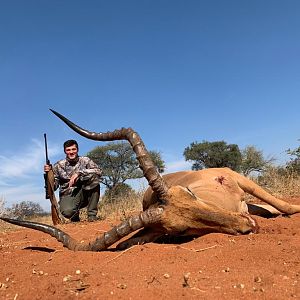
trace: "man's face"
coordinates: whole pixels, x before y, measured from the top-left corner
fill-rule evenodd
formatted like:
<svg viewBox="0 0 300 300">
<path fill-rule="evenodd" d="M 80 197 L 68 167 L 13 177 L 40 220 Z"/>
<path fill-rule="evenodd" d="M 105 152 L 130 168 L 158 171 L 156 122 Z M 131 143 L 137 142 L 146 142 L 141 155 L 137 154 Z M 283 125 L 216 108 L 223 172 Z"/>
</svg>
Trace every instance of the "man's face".
<svg viewBox="0 0 300 300">
<path fill-rule="evenodd" d="M 76 146 L 77 145 L 71 145 L 73 146 L 66 147 L 65 150 L 64 149 L 66 155 L 68 159 L 72 160 L 76 158 L 78 155 L 78 150 Z"/>
</svg>

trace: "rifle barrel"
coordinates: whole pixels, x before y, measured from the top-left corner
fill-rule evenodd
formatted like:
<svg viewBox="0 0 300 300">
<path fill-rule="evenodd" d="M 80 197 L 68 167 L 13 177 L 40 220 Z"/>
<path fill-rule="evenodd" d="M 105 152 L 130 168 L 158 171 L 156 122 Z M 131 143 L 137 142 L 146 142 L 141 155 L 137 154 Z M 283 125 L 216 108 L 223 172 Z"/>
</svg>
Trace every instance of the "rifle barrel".
<svg viewBox="0 0 300 300">
<path fill-rule="evenodd" d="M 45 132 L 44 134 L 44 138 L 45 146 L 45 150 L 46 164 L 49 165 L 50 163 L 50 161 L 48 156 L 47 141 L 47 137 Z"/>
</svg>

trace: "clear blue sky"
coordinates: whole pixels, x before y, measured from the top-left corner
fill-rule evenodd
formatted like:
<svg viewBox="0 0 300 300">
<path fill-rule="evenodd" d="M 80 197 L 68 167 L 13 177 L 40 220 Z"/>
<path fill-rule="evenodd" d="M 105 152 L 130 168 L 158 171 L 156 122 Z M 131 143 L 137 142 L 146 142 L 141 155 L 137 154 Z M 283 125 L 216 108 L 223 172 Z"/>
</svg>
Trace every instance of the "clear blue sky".
<svg viewBox="0 0 300 300">
<path fill-rule="evenodd" d="M 186 1 L 168 0 L 70 1 L 17 0 L 0 2 L 0 97 L 1 101 L 0 120 L 1 143 L 0 152 L 0 195 L 9 204 L 23 200 L 38 201 L 45 209 L 50 205 L 44 198 L 42 167 L 44 163 L 43 142 L 43 133 L 47 132 L 51 162 L 63 157 L 62 144 L 66 139 L 75 138 L 80 142 L 80 153 L 84 154 L 98 144 L 80 137 L 74 133 L 50 112 L 49 108 L 55 109 L 83 127 L 95 131 L 106 131 L 130 126 L 140 133 L 148 149 L 161 151 L 169 171 L 188 169 L 189 165 L 184 162 L 183 151 L 191 142 L 206 140 L 211 141 L 224 140 L 229 143 L 237 143 L 241 149 L 248 145 L 253 145 L 264 152 L 266 157 L 273 156 L 280 162 L 286 160 L 285 149 L 299 147 L 300 129 L 299 115 L 300 107 L 300 0 L 253 0 L 249 1 L 231 0 L 192 0 Z"/>
</svg>

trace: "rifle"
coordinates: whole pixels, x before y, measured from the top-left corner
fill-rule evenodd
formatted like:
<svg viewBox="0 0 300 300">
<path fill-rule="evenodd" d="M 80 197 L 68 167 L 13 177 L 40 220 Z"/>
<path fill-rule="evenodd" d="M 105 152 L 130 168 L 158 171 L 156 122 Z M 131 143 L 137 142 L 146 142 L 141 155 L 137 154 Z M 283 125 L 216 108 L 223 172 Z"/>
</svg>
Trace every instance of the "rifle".
<svg viewBox="0 0 300 300">
<path fill-rule="evenodd" d="M 52 220 L 54 225 L 61 224 L 65 223 L 65 221 L 59 210 L 57 201 L 55 196 L 54 189 L 54 174 L 52 168 L 49 171 L 44 173 L 46 198 L 45 196 L 45 198 L 50 200 L 51 204 L 51 212 Z M 45 148 L 46 163 L 47 165 L 51 165 L 48 156 L 47 143 L 47 139 L 46 134 L 44 134 Z"/>
</svg>

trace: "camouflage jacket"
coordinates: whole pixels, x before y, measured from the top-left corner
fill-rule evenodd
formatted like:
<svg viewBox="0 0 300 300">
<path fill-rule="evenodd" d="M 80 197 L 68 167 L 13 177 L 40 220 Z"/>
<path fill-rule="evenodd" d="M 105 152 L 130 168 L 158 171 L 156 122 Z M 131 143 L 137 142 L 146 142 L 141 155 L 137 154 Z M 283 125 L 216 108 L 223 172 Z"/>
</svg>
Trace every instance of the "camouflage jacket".
<svg viewBox="0 0 300 300">
<path fill-rule="evenodd" d="M 83 189 L 88 190 L 93 188 L 99 184 L 100 179 L 102 172 L 98 165 L 89 158 L 82 156 L 78 156 L 77 160 L 73 162 L 66 159 L 61 160 L 57 162 L 53 165 L 53 171 L 55 179 L 55 191 L 59 186 L 59 195 L 64 196 L 72 193 L 74 187 L 69 187 L 69 181 L 72 175 L 79 174 L 79 177 L 76 183 L 77 186 L 81 185 Z"/>
</svg>

